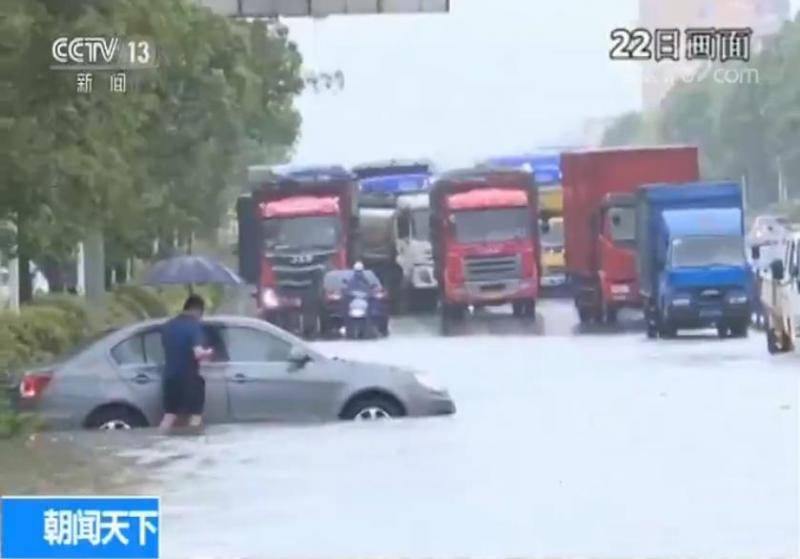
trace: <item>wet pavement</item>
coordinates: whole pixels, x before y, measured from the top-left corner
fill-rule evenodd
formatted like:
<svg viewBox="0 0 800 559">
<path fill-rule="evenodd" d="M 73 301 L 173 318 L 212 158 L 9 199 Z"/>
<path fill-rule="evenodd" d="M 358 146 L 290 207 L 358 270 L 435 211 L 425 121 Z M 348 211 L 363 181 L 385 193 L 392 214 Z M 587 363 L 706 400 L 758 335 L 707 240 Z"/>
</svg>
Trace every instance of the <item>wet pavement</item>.
<svg viewBox="0 0 800 559">
<path fill-rule="evenodd" d="M 636 315 L 625 316 L 619 327 L 579 328 L 571 305 L 563 301 L 543 301 L 534 325 L 492 311 L 471 318 L 454 337 L 439 337 L 437 316 L 408 317 L 394 322 L 392 338 L 368 342 L 324 342 L 316 344 L 324 353 L 410 366 L 431 372 L 449 387 L 459 409 L 455 416 L 376 423 L 343 423 L 301 426 L 255 425 L 213 427 L 200 437 L 161 437 L 153 432 L 69 434 L 55 446 L 62 477 L 44 486 L 11 479 L 3 467 L 3 489 L 7 492 L 57 492 L 86 477 L 83 488 L 162 495 L 165 557 L 547 557 L 796 556 L 798 552 L 798 379 L 800 359 L 794 356 L 768 356 L 761 333 L 744 340 L 718 340 L 712 335 L 657 342 L 646 340 Z M 17 462 L 36 458 L 22 453 Z"/>
</svg>

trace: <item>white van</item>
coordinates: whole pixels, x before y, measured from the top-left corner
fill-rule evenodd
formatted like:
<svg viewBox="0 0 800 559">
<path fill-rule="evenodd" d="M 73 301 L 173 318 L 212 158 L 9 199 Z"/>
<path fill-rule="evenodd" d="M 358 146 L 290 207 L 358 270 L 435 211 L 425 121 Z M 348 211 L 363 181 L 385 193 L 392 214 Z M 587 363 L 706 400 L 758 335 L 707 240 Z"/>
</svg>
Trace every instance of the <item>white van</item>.
<svg viewBox="0 0 800 559">
<path fill-rule="evenodd" d="M 763 254 L 758 246 L 753 248 L 754 261 L 758 262 L 757 268 L 760 294 L 761 311 L 764 317 L 767 346 L 770 353 L 781 353 L 795 350 L 800 322 L 800 230 L 793 230 L 787 233 L 779 244 L 780 257 L 769 260 L 770 255 Z"/>
</svg>

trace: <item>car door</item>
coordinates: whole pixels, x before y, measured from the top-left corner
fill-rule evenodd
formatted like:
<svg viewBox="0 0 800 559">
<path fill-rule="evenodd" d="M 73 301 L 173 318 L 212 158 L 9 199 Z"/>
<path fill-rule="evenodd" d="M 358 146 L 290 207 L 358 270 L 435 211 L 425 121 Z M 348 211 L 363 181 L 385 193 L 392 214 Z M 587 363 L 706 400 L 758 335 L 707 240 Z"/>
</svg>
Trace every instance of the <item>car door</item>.
<svg viewBox="0 0 800 559">
<path fill-rule="evenodd" d="M 225 326 L 224 337 L 230 359 L 226 373 L 231 415 L 235 421 L 310 421 L 330 418 L 339 384 L 325 375 L 324 367 L 321 362 L 311 361 L 301 366 L 289 362 L 289 356 L 292 346 L 291 342 L 269 332 L 251 327 Z"/>
<path fill-rule="evenodd" d="M 150 362 L 146 360 L 144 341 L 146 334 L 150 336 L 153 330 L 139 332 L 119 343 L 111 349 L 111 357 L 117 365 L 121 377 L 125 384 L 128 393 L 126 399 L 141 411 L 151 424 L 159 421 L 162 414 L 162 365 L 154 361 Z M 104 396 L 110 399 L 116 399 L 124 397 L 120 394 L 106 393 Z"/>
<path fill-rule="evenodd" d="M 163 378 L 164 356 L 160 328 L 151 328 L 130 337 L 113 348 L 111 352 L 113 358 L 118 364 L 122 377 L 129 389 L 131 403 L 139 408 L 152 424 L 159 421 L 163 413 Z M 205 365 L 201 367 L 201 372 L 206 380 L 206 400 L 203 417 L 207 423 L 225 422 L 228 418 L 228 409 L 227 394 L 223 372 L 211 364 L 207 369 Z"/>
</svg>

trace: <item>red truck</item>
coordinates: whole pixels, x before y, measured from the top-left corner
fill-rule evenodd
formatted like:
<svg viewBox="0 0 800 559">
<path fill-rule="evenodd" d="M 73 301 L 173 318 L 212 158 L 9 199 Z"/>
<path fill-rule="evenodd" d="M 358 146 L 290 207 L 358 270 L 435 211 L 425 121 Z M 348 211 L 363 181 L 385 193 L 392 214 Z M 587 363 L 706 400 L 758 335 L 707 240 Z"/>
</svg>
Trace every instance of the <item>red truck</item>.
<svg viewBox="0 0 800 559">
<path fill-rule="evenodd" d="M 537 194 L 532 174 L 522 170 L 468 169 L 446 173 L 439 177 L 430 189 L 431 229 L 435 276 L 438 281 L 443 333 L 448 333 L 453 323 L 462 319 L 469 307 L 512 303 L 515 316 L 534 317 L 539 285 L 539 248 Z"/>
<path fill-rule="evenodd" d="M 651 183 L 689 182 L 699 179 L 698 148 L 685 146 L 652 147 L 586 150 L 564 153 L 561 158 L 563 177 L 566 266 L 580 320 L 615 323 L 618 310 L 624 307 L 640 307 L 642 303 L 636 279 L 635 244 L 635 208 L 633 194 L 640 185 Z"/>
<path fill-rule="evenodd" d="M 239 272 L 245 280 L 256 285 L 259 312 L 263 318 L 284 328 L 311 338 L 326 331 L 322 278 L 327 271 L 347 268 L 353 261 L 357 227 L 357 184 L 352 175 L 340 167 L 316 167 L 293 170 L 280 174 L 259 168 L 250 168 L 251 195 L 240 196 L 237 205 L 239 228 Z"/>
</svg>

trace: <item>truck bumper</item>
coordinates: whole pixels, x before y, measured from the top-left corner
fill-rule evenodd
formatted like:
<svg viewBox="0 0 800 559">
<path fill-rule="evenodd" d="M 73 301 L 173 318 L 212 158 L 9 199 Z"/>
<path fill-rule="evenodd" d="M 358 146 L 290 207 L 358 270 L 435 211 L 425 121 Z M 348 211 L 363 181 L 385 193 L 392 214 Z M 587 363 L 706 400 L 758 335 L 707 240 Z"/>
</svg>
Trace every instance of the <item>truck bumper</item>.
<svg viewBox="0 0 800 559">
<path fill-rule="evenodd" d="M 449 303 L 464 304 L 502 304 L 519 300 L 527 300 L 536 299 L 538 295 L 538 283 L 534 277 L 527 279 L 504 280 L 480 282 L 468 282 L 461 286 L 452 286 L 447 290 L 446 297 Z"/>
<path fill-rule="evenodd" d="M 748 303 L 738 305 L 696 306 L 677 307 L 671 306 L 666 308 L 664 314 L 667 321 L 672 325 L 678 328 L 700 328 L 724 324 L 737 324 L 750 321 L 750 307 Z"/>
</svg>

